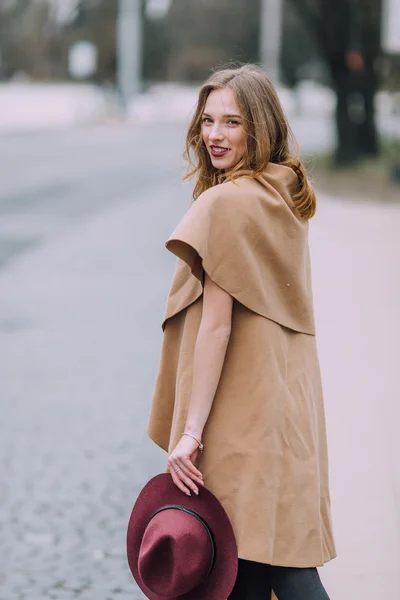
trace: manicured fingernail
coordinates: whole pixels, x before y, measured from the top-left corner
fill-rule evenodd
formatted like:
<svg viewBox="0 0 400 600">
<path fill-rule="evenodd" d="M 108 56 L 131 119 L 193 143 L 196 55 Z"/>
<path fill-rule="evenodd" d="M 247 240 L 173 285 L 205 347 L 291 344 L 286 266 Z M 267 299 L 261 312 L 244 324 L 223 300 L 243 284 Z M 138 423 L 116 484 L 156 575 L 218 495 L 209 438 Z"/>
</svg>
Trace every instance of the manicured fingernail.
<svg viewBox="0 0 400 600">
<path fill-rule="evenodd" d="M 199 495 L 199 491 L 198 490 L 194 490 L 194 493 L 197 495 Z"/>
<path fill-rule="evenodd" d="M 186 492 L 187 495 L 190 496 L 191 496 L 191 493 L 190 492 Z"/>
</svg>

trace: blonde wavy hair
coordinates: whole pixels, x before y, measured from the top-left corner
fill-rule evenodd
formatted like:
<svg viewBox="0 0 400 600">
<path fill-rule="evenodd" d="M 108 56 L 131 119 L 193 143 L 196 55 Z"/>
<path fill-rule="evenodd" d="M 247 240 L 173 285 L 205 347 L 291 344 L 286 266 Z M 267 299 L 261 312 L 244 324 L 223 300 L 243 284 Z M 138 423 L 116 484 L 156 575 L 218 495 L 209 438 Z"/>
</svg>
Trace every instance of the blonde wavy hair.
<svg viewBox="0 0 400 600">
<path fill-rule="evenodd" d="M 257 177 L 265 171 L 269 162 L 291 167 L 297 175 L 299 184 L 293 198 L 294 204 L 303 219 L 308 220 L 315 214 L 316 206 L 315 194 L 304 167 L 297 154 L 291 154 L 290 146 L 295 140 L 273 84 L 261 68 L 251 63 L 237 67 L 220 69 L 214 72 L 200 89 L 197 106 L 187 132 L 185 157 L 190 165 L 185 180 L 197 175 L 197 179 L 193 194 L 195 200 L 206 190 L 219 183 L 229 180 L 234 180 L 242 176 Z M 213 167 L 201 134 L 203 112 L 209 95 L 213 91 L 227 87 L 232 90 L 239 105 L 247 138 L 247 147 L 244 157 L 232 168 L 225 172 Z"/>
</svg>

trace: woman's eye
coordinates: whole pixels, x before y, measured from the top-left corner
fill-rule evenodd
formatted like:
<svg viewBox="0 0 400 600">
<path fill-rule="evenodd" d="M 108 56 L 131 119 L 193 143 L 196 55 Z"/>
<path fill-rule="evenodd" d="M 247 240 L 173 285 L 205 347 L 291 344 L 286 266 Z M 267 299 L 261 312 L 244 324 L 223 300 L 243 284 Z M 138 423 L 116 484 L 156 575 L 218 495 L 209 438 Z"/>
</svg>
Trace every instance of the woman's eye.
<svg viewBox="0 0 400 600">
<path fill-rule="evenodd" d="M 240 123 L 236 120 L 230 120 L 229 119 L 228 124 L 234 125 L 238 125 Z"/>
<path fill-rule="evenodd" d="M 204 123 L 208 123 L 212 122 L 211 118 L 207 117 L 203 117 L 202 122 Z"/>
</svg>

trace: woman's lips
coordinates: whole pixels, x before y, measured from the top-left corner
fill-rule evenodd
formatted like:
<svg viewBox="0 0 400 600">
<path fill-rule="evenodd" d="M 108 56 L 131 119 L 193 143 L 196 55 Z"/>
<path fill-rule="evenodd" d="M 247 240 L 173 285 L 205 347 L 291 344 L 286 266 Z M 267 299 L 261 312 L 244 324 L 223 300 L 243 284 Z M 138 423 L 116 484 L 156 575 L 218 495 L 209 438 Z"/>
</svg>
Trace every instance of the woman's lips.
<svg viewBox="0 0 400 600">
<path fill-rule="evenodd" d="M 214 146 L 210 146 L 210 150 L 213 157 L 219 158 L 224 156 L 229 152 L 229 148 Z"/>
</svg>

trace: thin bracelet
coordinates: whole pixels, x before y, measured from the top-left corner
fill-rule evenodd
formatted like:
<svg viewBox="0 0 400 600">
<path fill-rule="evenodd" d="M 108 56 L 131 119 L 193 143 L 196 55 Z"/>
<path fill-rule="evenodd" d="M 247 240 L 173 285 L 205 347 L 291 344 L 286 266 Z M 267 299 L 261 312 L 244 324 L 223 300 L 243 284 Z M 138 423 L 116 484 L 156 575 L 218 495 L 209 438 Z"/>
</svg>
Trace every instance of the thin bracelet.
<svg viewBox="0 0 400 600">
<path fill-rule="evenodd" d="M 186 435 L 191 437 L 199 444 L 198 448 L 200 452 L 203 452 L 204 446 L 201 441 L 196 438 L 195 436 L 190 433 L 184 432 L 181 436 Z"/>
</svg>

